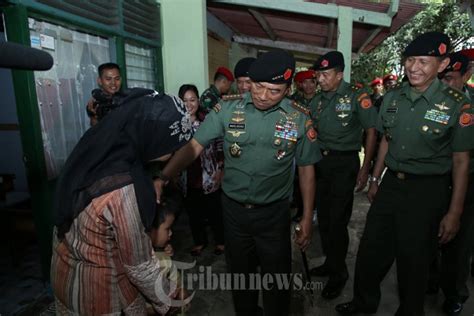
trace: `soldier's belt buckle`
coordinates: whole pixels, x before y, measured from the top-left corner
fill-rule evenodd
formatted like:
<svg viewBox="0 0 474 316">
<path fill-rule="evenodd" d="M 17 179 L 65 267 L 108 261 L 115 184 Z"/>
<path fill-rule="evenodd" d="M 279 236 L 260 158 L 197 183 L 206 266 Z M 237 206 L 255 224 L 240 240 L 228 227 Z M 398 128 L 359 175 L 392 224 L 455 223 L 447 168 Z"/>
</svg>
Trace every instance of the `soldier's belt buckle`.
<svg viewBox="0 0 474 316">
<path fill-rule="evenodd" d="M 401 180 L 405 180 L 406 178 L 406 177 L 405 173 L 399 172 L 396 173 L 397 178 Z"/>
<path fill-rule="evenodd" d="M 251 209 L 255 208 L 256 205 L 252 204 L 243 204 L 244 208 L 247 209 Z"/>
</svg>

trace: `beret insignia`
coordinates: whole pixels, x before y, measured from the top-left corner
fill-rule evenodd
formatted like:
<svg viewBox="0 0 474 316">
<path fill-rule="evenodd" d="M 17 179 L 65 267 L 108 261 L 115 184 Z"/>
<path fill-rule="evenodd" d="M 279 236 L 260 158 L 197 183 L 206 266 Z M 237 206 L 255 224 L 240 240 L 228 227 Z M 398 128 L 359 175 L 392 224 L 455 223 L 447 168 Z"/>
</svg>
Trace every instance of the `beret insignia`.
<svg viewBox="0 0 474 316">
<path fill-rule="evenodd" d="M 461 68 L 462 64 L 463 63 L 461 63 L 458 61 L 459 62 L 455 62 L 452 67 L 454 71 L 457 71 Z"/>
<path fill-rule="evenodd" d="M 438 50 L 440 54 L 440 55 L 444 55 L 446 53 L 447 47 L 445 43 L 441 43 L 438 48 Z"/>
</svg>

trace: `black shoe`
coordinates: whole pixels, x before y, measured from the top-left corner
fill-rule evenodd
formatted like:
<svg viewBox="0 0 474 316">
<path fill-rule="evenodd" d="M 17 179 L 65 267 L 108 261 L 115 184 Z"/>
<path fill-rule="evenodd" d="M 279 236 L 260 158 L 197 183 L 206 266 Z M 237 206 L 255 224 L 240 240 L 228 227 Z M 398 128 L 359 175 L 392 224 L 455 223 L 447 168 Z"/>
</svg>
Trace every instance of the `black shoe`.
<svg viewBox="0 0 474 316">
<path fill-rule="evenodd" d="M 329 274 L 329 270 L 325 264 L 324 264 L 317 267 L 313 268 L 310 270 L 310 274 L 314 276 L 320 276 L 318 277 L 328 276 Z"/>
<path fill-rule="evenodd" d="M 357 306 L 356 306 L 352 301 L 348 302 L 336 305 L 335 310 L 339 313 L 343 315 L 351 315 L 362 312 L 357 308 Z"/>
<path fill-rule="evenodd" d="M 463 304 L 461 302 L 452 300 L 446 300 L 443 304 L 442 308 L 445 313 L 450 316 L 454 316 L 459 315 L 463 308 Z"/>
<path fill-rule="evenodd" d="M 321 294 L 321 296 L 325 299 L 330 300 L 336 298 L 341 295 L 346 283 L 346 279 L 334 281 L 330 279 L 324 288 Z"/>
</svg>

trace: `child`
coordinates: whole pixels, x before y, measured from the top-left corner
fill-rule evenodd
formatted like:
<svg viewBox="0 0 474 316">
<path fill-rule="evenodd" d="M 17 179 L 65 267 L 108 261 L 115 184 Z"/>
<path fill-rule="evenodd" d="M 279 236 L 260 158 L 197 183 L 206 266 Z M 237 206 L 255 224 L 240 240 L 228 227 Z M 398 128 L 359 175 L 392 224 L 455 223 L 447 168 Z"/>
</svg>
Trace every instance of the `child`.
<svg viewBox="0 0 474 316">
<path fill-rule="evenodd" d="M 174 254 L 173 248 L 170 243 L 172 232 L 171 227 L 175 219 L 175 214 L 178 213 L 182 203 L 182 199 L 181 195 L 177 189 L 165 190 L 161 204 L 157 204 L 157 214 L 153 223 L 151 234 L 152 243 L 156 254 L 159 259 L 162 259 L 163 255 L 170 257 Z"/>
</svg>

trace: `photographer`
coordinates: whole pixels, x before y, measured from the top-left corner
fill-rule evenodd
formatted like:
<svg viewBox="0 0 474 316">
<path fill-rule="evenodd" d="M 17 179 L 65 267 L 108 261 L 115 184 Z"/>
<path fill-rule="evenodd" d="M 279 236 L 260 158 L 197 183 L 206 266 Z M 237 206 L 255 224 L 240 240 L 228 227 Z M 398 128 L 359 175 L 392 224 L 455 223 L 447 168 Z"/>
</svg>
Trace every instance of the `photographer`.
<svg viewBox="0 0 474 316">
<path fill-rule="evenodd" d="M 107 99 L 111 99 L 112 96 L 120 91 L 122 79 L 121 80 L 120 67 L 114 63 L 103 63 L 98 68 L 99 77 L 97 79 L 97 83 L 100 89 L 94 89 L 92 92 L 92 98 L 88 101 L 86 109 L 87 109 L 87 113 L 90 119 L 90 125 L 93 126 L 106 114 L 112 109 L 106 106 L 102 106 L 102 104 L 107 104 L 107 102 L 102 102 Z M 101 100 L 100 107 L 98 100 Z"/>
</svg>

